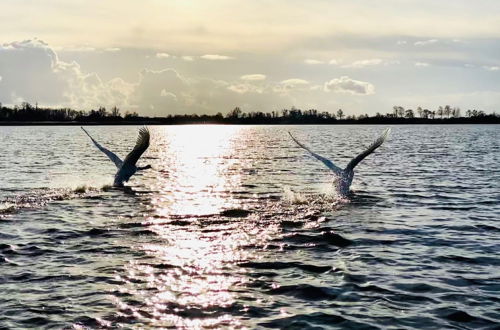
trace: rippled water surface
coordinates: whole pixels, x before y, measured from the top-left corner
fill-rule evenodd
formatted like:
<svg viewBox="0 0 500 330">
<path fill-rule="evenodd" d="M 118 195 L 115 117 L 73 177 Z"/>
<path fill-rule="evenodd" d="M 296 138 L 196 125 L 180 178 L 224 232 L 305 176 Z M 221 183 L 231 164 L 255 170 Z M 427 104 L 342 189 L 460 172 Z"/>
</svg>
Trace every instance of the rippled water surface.
<svg viewBox="0 0 500 330">
<path fill-rule="evenodd" d="M 111 189 L 115 166 L 94 147 L 79 127 L 0 127 L 0 293 L 0 328 L 148 328 L 152 327 L 343 328 L 495 328 L 500 323 L 500 299 L 499 146 L 500 126 L 394 126 L 388 142 L 357 166 L 350 201 L 339 200 L 332 191 L 332 177 L 324 165 L 303 153 L 286 134 L 287 129 L 318 153 L 332 158 L 342 167 L 381 133 L 383 126 L 181 126 L 151 127 L 152 145 L 138 163 L 152 165 L 152 169 L 133 177 L 125 190 Z M 88 127 L 90 134 L 123 158 L 135 142 L 138 127 L 100 127 Z"/>
</svg>

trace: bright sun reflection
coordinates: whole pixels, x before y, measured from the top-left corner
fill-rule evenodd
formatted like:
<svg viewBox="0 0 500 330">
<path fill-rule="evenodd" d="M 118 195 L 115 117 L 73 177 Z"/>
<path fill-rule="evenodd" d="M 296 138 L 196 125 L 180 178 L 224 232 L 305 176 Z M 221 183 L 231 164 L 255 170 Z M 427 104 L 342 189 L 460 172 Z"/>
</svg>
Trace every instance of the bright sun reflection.
<svg viewBox="0 0 500 330">
<path fill-rule="evenodd" d="M 132 262 L 127 266 L 126 273 L 121 279 L 129 284 L 123 290 L 141 300 L 141 307 L 137 308 L 123 301 L 116 302 L 120 310 L 134 310 L 134 316 L 147 322 L 153 326 L 191 328 L 228 326 L 241 327 L 240 321 L 233 314 L 243 313 L 247 307 L 236 300 L 234 292 L 248 280 L 243 269 L 237 263 L 251 258 L 249 250 L 243 247 L 267 239 L 266 231 L 273 230 L 270 226 L 262 228 L 249 218 L 244 222 L 230 219 L 219 214 L 224 209 L 244 206 L 234 199 L 232 192 L 241 186 L 241 175 L 239 171 L 246 166 L 244 157 L 237 157 L 238 153 L 234 148 L 242 148 L 240 138 L 246 128 L 226 126 L 184 126 L 179 127 L 157 127 L 154 132 L 155 143 L 152 147 L 152 153 L 157 159 L 156 167 L 160 173 L 158 177 L 146 178 L 153 191 L 150 204 L 146 205 L 149 215 L 143 223 L 157 234 L 153 242 L 141 245 L 139 249 L 151 257 L 151 262 L 145 263 Z"/>
<path fill-rule="evenodd" d="M 223 208 L 234 206 L 234 202 L 229 199 L 231 189 L 239 184 L 240 175 L 233 173 L 229 173 L 234 166 L 239 160 L 231 158 L 232 152 L 232 145 L 236 142 L 241 128 L 230 126 L 207 126 L 195 125 L 193 126 L 169 127 L 158 128 L 155 135 L 159 158 L 159 165 L 165 168 L 164 175 L 156 179 L 154 186 L 159 192 L 158 196 L 151 201 L 158 216 L 180 215 L 202 215 L 219 213 Z"/>
</svg>

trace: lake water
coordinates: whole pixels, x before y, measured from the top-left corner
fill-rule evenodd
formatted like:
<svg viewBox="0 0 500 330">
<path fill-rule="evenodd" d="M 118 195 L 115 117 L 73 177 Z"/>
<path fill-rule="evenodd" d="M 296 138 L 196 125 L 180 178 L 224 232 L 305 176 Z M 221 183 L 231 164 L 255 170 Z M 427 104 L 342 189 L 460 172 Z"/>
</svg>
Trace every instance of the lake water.
<svg viewBox="0 0 500 330">
<path fill-rule="evenodd" d="M 0 127 L 0 294 L 0 328 L 147 328 L 151 327 L 346 328 L 495 328 L 500 323 L 500 143 L 500 126 L 394 126 L 389 140 L 356 168 L 350 201 L 340 200 L 333 194 L 332 177 L 325 166 L 296 146 L 287 134 L 288 130 L 315 151 L 330 158 L 342 167 L 381 133 L 385 126 L 151 126 L 151 145 L 138 164 L 151 164 L 154 168 L 132 178 L 126 190 L 109 189 L 115 170 L 113 163 L 97 150 L 79 127 Z M 94 138 L 122 157 L 133 147 L 139 127 L 99 127 L 87 127 Z"/>
</svg>

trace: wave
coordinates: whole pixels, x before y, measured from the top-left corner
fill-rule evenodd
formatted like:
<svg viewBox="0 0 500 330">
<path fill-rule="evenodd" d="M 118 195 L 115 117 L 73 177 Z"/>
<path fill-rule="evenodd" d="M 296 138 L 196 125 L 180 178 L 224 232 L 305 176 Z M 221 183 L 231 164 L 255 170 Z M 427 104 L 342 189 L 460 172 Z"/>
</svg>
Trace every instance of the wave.
<svg viewBox="0 0 500 330">
<path fill-rule="evenodd" d="M 28 192 L 16 195 L 12 197 L 7 197 L 0 201 L 0 218 L 3 218 L 7 216 L 18 212 L 24 209 L 35 209 L 43 207 L 52 202 L 80 198 L 91 198 L 103 191 L 107 191 L 111 188 L 107 185 L 98 188 L 84 185 L 73 188 L 41 188 L 32 190 Z"/>
<path fill-rule="evenodd" d="M 343 204 L 350 203 L 350 200 L 339 195 L 335 191 L 327 190 L 322 193 L 318 194 L 309 194 L 298 192 L 293 191 L 290 187 L 286 186 L 283 189 L 283 200 L 291 204 L 300 205 L 306 204 L 311 205 L 319 204 L 321 205 L 340 206 Z"/>
</svg>

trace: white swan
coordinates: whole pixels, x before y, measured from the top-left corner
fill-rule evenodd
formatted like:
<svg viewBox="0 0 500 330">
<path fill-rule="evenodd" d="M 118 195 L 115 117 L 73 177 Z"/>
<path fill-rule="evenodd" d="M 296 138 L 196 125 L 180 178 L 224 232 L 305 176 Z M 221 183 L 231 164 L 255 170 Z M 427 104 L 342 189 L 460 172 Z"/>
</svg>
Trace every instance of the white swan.
<svg viewBox="0 0 500 330">
<path fill-rule="evenodd" d="M 115 154 L 102 146 L 96 141 L 90 135 L 83 127 L 80 128 L 88 135 L 97 148 L 107 155 L 110 160 L 114 162 L 118 170 L 115 175 L 114 182 L 114 187 L 123 187 L 123 183 L 128 181 L 132 175 L 139 171 L 148 169 L 152 167 L 149 165 L 142 167 L 137 167 L 136 164 L 139 159 L 149 146 L 150 138 L 149 130 L 145 127 L 143 127 L 139 130 L 139 134 L 134 149 L 126 156 L 124 162 Z"/>
<path fill-rule="evenodd" d="M 333 164 L 333 162 L 313 152 L 307 147 L 294 138 L 292 134 L 288 132 L 292 139 L 302 148 L 306 150 L 314 157 L 322 162 L 334 173 L 337 178 L 336 182 L 337 190 L 341 196 L 347 196 L 349 192 L 349 189 L 353 179 L 355 166 L 360 162 L 366 157 L 375 151 L 378 147 L 382 145 L 387 138 L 390 132 L 390 128 L 387 128 L 380 137 L 373 142 L 366 150 L 355 157 L 349 162 L 345 169 L 342 169 Z"/>
</svg>

